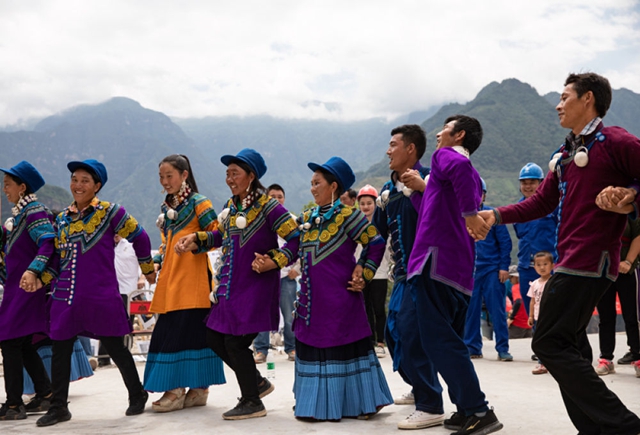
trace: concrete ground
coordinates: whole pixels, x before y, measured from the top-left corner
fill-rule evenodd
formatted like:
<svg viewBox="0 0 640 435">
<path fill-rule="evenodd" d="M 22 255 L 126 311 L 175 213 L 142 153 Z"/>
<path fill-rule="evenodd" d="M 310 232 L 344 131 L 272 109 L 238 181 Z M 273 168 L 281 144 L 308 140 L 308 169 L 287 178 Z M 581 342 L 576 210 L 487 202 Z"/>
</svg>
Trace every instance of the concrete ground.
<svg viewBox="0 0 640 435">
<path fill-rule="evenodd" d="M 226 368 L 227 384 L 211 388 L 207 406 L 160 414 L 151 411 L 150 400 L 145 414 L 125 418 L 124 413 L 127 406 L 127 394 L 117 368 L 98 369 L 93 377 L 72 383 L 70 390 L 70 407 L 73 417 L 70 421 L 46 428 L 36 428 L 37 415 L 30 415 L 27 420 L 0 423 L 0 434 L 28 434 L 39 433 L 62 434 L 201 434 L 205 433 L 228 434 L 303 434 L 307 433 L 342 434 L 387 434 L 398 430 L 397 423 L 413 411 L 413 406 L 388 406 L 369 421 L 345 419 L 338 423 L 326 422 L 316 423 L 300 422 L 293 417 L 292 406 L 293 363 L 286 360 L 286 355 L 276 355 L 276 390 L 263 400 L 269 414 L 264 418 L 236 421 L 223 421 L 221 414 L 235 405 L 239 390 L 233 373 Z M 531 375 L 531 369 L 536 365 L 531 359 L 530 339 L 511 340 L 511 352 L 516 360 L 512 362 L 498 362 L 491 341 L 484 341 L 484 359 L 473 360 L 484 391 L 499 418 L 504 424 L 503 434 L 576 434 L 566 414 L 557 385 L 550 375 Z M 633 366 L 616 366 L 617 373 L 602 378 L 633 412 L 640 415 L 640 378 L 636 378 Z M 390 357 L 380 359 L 392 393 L 395 397 L 410 390 L 392 370 Z M 626 353 L 626 336 L 618 333 L 616 359 Z M 452 433 L 441 426 L 422 430 L 426 434 L 438 435 Z M 445 409 L 448 414 L 455 410 L 445 395 Z M 597 335 L 590 335 L 592 346 L 597 349 Z M 142 377 L 145 364 L 139 363 L 139 371 Z M 1 389 L 0 402 L 4 402 L 4 388 Z M 152 394 L 152 400 L 157 400 L 161 394 Z M 265 373 L 266 368 L 263 364 L 258 367 Z"/>
</svg>

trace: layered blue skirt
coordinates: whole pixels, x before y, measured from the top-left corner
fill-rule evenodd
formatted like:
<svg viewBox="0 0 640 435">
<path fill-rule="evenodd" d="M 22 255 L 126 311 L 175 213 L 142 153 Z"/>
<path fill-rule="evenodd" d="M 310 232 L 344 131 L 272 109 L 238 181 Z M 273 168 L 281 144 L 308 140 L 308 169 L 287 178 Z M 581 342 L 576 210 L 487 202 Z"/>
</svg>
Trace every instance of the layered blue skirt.
<svg viewBox="0 0 640 435">
<path fill-rule="evenodd" d="M 171 312 L 159 315 L 151 338 L 144 376 L 144 389 L 151 392 L 163 392 L 177 388 L 206 388 L 212 385 L 222 384 L 226 383 L 222 361 L 206 344 L 206 327 L 204 320 L 210 309 L 190 309 Z"/>
<path fill-rule="evenodd" d="M 354 417 L 376 413 L 381 407 L 394 403 L 378 359 L 371 345 L 370 337 L 345 345 L 327 348 L 316 348 L 296 340 L 296 352 L 294 394 L 296 402 L 295 417 L 310 418 L 317 420 L 339 420 L 344 417 Z"/>
<path fill-rule="evenodd" d="M 71 368 L 70 381 L 75 381 L 84 378 L 92 376 L 94 373 L 91 367 L 87 356 L 79 340 L 75 340 L 71 360 Z M 50 379 L 51 377 L 51 366 L 52 348 L 50 340 L 46 340 L 46 343 L 36 349 L 42 360 Z M 23 394 L 30 395 L 35 393 L 35 388 L 32 380 L 23 367 L 24 380 L 23 385 Z"/>
</svg>

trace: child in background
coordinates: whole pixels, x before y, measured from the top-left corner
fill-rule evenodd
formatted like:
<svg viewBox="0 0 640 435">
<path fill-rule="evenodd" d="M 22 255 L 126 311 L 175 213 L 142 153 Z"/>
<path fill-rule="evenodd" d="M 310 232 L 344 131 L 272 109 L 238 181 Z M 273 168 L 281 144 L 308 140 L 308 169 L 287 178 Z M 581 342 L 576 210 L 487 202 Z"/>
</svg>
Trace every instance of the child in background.
<svg viewBox="0 0 640 435">
<path fill-rule="evenodd" d="M 535 327 L 534 326 L 539 317 L 540 303 L 545 286 L 551 275 L 554 266 L 553 255 L 546 251 L 542 251 L 535 254 L 534 259 L 534 266 L 535 270 L 541 277 L 531 282 L 527 296 L 531 297 L 529 313 L 529 326 Z M 533 374 L 543 374 L 548 373 L 547 369 L 541 364 L 538 359 L 538 364 L 532 371 Z"/>
<path fill-rule="evenodd" d="M 520 290 L 518 266 L 516 265 L 510 265 L 509 270 L 511 289 L 512 309 L 508 311 L 507 324 L 509 331 L 509 339 L 530 338 L 532 337 L 532 332 L 531 327 L 528 323 L 529 316 L 528 316 L 522 299 Z"/>
</svg>

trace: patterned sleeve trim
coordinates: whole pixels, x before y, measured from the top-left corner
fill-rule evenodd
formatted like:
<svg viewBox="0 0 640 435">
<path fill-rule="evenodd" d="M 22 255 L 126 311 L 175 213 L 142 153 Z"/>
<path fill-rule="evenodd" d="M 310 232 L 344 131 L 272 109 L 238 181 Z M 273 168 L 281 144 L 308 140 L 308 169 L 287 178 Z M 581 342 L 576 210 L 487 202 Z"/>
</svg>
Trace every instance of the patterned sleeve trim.
<svg viewBox="0 0 640 435">
<path fill-rule="evenodd" d="M 145 260 L 139 262 L 140 267 L 143 274 L 144 275 L 150 274 L 150 273 L 154 272 L 154 262 L 150 259 L 146 260 L 148 261 L 143 261 Z"/>
<path fill-rule="evenodd" d="M 51 273 L 51 272 L 47 270 L 40 275 L 40 279 L 45 286 L 50 284 L 54 277 Z"/>
<path fill-rule="evenodd" d="M 38 277 L 42 274 L 46 267 L 49 260 L 49 257 L 41 255 L 37 255 L 27 268 L 27 270 L 34 272 Z"/>
<path fill-rule="evenodd" d="M 208 251 L 214 247 L 214 232 L 203 231 L 195 232 L 196 238 L 195 242 L 198 248 L 194 253 L 203 253 Z"/>
<path fill-rule="evenodd" d="M 269 251 L 268 250 L 267 254 L 276 264 L 279 270 L 280 269 L 281 269 L 289 264 L 290 258 L 282 251 L 277 249 L 273 249 Z"/>
<path fill-rule="evenodd" d="M 126 239 L 131 242 L 142 232 L 142 227 L 140 226 L 135 218 L 127 213 L 124 218 L 122 224 L 117 228 L 117 232 L 121 237 Z"/>
<path fill-rule="evenodd" d="M 276 228 L 276 232 L 279 236 L 287 241 L 293 237 L 299 237 L 298 226 L 293 216 L 289 213 L 284 214 L 275 222 L 274 227 Z"/>
</svg>

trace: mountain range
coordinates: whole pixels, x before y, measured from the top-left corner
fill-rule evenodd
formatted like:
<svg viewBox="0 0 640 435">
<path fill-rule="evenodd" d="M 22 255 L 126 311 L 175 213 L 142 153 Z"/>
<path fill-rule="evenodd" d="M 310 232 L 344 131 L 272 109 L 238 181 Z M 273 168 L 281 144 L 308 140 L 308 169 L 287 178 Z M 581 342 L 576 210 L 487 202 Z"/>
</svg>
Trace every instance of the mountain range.
<svg viewBox="0 0 640 435">
<path fill-rule="evenodd" d="M 322 163 L 333 155 L 340 155 L 352 166 L 357 176 L 356 188 L 369 183 L 379 188 L 389 175 L 388 161 L 385 155 L 392 128 L 406 122 L 421 123 L 427 134 L 428 142 L 423 164 L 428 165 L 436 144 L 435 137 L 447 116 L 460 112 L 478 118 L 484 129 L 483 143 L 471 160 L 487 182 L 489 189 L 487 204 L 499 205 L 518 200 L 518 171 L 527 161 L 537 162 L 546 171 L 550 155 L 561 143 L 567 131 L 559 127 L 554 107 L 560 96 L 556 93 L 541 95 L 532 87 L 515 79 L 507 79 L 500 83 L 494 82 L 483 88 L 473 100 L 465 104 L 454 103 L 415 112 L 394 120 L 378 118 L 352 122 L 282 119 L 266 116 L 238 117 L 210 117 L 199 119 L 171 119 L 162 113 L 151 110 L 128 98 L 117 97 L 100 104 L 77 106 L 39 121 L 24 121 L 29 130 L 13 131 L 9 127 L 0 132 L 0 167 L 9 167 L 24 159 L 31 161 L 42 173 L 48 184 L 39 194 L 42 201 L 53 208 L 62 208 L 71 201 L 68 186 L 70 174 L 66 167 L 67 161 L 94 158 L 102 161 L 108 169 L 109 179 L 99 196 L 103 199 L 120 203 L 148 229 L 156 247 L 159 243 L 159 235 L 154 225 L 163 197 L 157 171 L 159 162 L 168 154 L 179 153 L 189 156 L 201 193 L 210 198 L 218 211 L 229 194 L 225 180 L 225 167 L 219 162 L 222 155 L 235 153 L 244 147 L 255 148 L 264 156 L 268 169 L 262 184 L 279 183 L 285 188 L 288 208 L 297 213 L 312 200 L 308 187 L 311 173 L 307 166 L 309 161 Z M 640 118 L 640 95 L 625 89 L 614 91 L 613 103 L 604 123 L 621 125 L 636 135 L 640 135 L 640 126 L 634 121 Z M 2 197 L 2 222 L 10 214 L 10 207 Z"/>
</svg>

